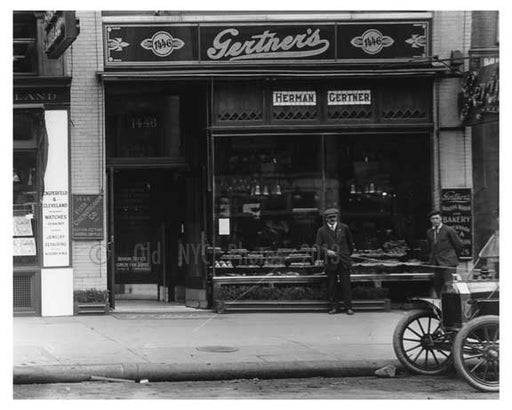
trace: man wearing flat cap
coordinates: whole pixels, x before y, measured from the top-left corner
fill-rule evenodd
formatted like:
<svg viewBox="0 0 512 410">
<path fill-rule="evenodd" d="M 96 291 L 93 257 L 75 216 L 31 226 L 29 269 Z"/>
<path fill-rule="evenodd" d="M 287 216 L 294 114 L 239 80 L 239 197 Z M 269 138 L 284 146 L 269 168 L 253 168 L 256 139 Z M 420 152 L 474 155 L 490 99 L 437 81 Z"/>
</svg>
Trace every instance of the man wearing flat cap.
<svg viewBox="0 0 512 410">
<path fill-rule="evenodd" d="M 323 258 L 325 262 L 325 270 L 328 280 L 329 297 L 331 304 L 330 314 L 339 313 L 340 292 L 343 296 L 345 311 L 348 315 L 353 315 L 350 277 L 351 263 L 351 255 L 353 252 L 353 247 L 352 236 L 349 227 L 339 221 L 339 210 L 335 208 L 329 208 L 323 212 L 325 224 L 318 229 L 316 239 L 316 246 L 319 256 Z"/>
</svg>

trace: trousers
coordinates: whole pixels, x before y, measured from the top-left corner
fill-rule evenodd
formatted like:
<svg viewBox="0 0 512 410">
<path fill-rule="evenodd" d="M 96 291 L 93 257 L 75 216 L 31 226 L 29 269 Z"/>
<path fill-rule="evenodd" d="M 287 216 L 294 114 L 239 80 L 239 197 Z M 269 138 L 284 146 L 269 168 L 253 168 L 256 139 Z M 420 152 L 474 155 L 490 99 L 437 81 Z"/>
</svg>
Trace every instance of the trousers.
<svg viewBox="0 0 512 410">
<path fill-rule="evenodd" d="M 437 297 L 441 297 L 441 291 L 445 283 L 452 282 L 452 273 L 456 273 L 456 267 L 440 266 L 435 269 L 433 280 L 433 288 L 437 295 Z"/>
<path fill-rule="evenodd" d="M 332 268 L 327 271 L 328 280 L 329 300 L 333 309 L 339 309 L 341 295 L 343 295 L 344 309 L 352 309 L 352 297 L 350 275 L 350 269 L 348 269 L 341 264 L 338 264 L 336 268 Z"/>
</svg>

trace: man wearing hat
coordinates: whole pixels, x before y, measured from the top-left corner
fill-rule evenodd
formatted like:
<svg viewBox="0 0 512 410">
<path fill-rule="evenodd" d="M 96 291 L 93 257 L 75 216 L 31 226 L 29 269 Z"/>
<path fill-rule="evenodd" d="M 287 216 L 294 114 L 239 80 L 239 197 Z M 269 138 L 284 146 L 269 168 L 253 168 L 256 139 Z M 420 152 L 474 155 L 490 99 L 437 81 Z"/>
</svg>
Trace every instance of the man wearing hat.
<svg viewBox="0 0 512 410">
<path fill-rule="evenodd" d="M 455 273 L 459 260 L 459 256 L 462 250 L 463 245 L 459 237 L 454 229 L 442 223 L 442 215 L 439 210 L 434 210 L 428 214 L 432 227 L 426 233 L 429 255 L 429 264 L 440 268 L 435 269 L 433 285 L 433 289 L 440 298 L 441 290 L 445 283 L 452 281 L 452 273 Z"/>
<path fill-rule="evenodd" d="M 339 313 L 339 308 L 340 294 L 342 291 L 345 310 L 346 314 L 353 315 L 350 277 L 351 263 L 351 258 L 350 256 L 353 252 L 352 236 L 348 226 L 338 221 L 339 217 L 339 210 L 335 208 L 328 208 L 323 214 L 326 223 L 317 230 L 316 247 L 320 256 L 324 258 L 325 264 L 325 271 L 328 277 L 329 297 L 331 304 L 330 314 Z"/>
</svg>

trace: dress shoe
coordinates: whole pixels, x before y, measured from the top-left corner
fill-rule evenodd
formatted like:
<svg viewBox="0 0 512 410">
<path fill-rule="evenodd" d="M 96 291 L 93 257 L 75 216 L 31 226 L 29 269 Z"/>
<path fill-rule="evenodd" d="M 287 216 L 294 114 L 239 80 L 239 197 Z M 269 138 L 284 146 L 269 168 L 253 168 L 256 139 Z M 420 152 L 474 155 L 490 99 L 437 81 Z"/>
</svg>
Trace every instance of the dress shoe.
<svg viewBox="0 0 512 410">
<path fill-rule="evenodd" d="M 335 308 L 331 309 L 328 313 L 329 314 L 335 314 L 339 312 L 339 310 Z"/>
<path fill-rule="evenodd" d="M 354 311 L 351 309 L 347 309 L 346 312 L 347 315 L 354 315 Z"/>
</svg>

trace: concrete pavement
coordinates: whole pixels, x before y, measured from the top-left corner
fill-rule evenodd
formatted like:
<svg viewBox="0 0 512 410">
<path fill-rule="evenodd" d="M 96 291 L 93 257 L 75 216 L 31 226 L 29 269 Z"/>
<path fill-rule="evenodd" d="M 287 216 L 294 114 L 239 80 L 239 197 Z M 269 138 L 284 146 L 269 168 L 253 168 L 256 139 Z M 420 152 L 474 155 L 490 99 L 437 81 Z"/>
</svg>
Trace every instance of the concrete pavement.
<svg viewBox="0 0 512 410">
<path fill-rule="evenodd" d="M 60 317 L 15 317 L 13 326 L 14 340 L 14 383 L 80 382 L 96 377 L 106 377 L 136 380 L 147 379 L 152 381 L 325 376 L 355 376 L 372 375 L 375 369 L 387 364 L 397 364 L 392 347 L 392 333 L 403 312 L 357 312 L 353 317 L 344 314 L 330 315 L 323 313 L 256 313 L 216 314 L 210 311 L 183 308 L 170 312 L 120 312 L 107 315 Z"/>
</svg>

